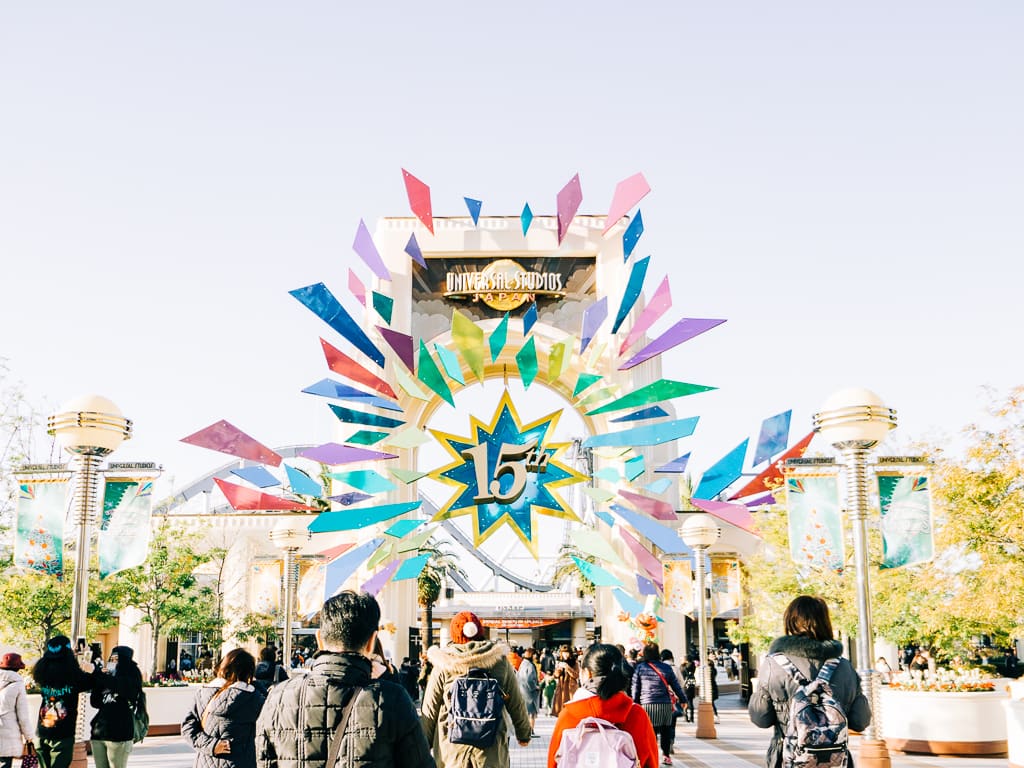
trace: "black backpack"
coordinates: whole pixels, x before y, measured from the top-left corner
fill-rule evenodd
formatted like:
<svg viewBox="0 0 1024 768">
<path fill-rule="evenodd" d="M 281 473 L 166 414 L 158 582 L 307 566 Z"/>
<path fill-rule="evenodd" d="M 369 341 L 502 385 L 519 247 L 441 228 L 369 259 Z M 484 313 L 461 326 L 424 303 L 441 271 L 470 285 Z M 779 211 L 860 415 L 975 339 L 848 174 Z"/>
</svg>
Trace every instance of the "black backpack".
<svg viewBox="0 0 1024 768">
<path fill-rule="evenodd" d="M 487 749 L 495 743 L 504 708 L 505 696 L 497 680 L 490 676 L 486 670 L 474 668 L 453 681 L 451 704 L 448 721 L 448 739 L 451 743 L 469 745 Z"/>
</svg>

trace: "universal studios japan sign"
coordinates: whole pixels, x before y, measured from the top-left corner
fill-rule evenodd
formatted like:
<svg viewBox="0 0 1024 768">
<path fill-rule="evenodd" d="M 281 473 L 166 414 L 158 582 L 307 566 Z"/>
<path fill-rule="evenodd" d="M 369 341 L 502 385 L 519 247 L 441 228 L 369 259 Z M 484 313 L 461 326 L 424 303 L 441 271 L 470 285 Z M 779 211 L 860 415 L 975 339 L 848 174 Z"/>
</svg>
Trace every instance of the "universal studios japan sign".
<svg viewBox="0 0 1024 768">
<path fill-rule="evenodd" d="M 513 310 L 528 302 L 536 301 L 537 295 L 563 299 L 565 292 L 562 273 L 528 271 L 512 259 L 500 259 L 488 264 L 482 271 L 464 272 L 447 272 L 443 297 L 450 299 L 468 299 L 482 302 L 495 310 L 504 311 Z"/>
</svg>

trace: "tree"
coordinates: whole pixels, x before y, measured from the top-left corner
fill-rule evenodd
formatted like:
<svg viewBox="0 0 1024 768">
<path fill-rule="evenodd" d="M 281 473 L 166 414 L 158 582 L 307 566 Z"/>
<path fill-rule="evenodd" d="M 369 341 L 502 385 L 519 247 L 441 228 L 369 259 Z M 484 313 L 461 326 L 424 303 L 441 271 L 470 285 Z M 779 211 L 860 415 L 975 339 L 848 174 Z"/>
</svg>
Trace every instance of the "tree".
<svg viewBox="0 0 1024 768">
<path fill-rule="evenodd" d="M 30 460 L 41 421 L 39 413 L 26 397 L 21 384 L 13 380 L 6 359 L 0 357 L 0 529 L 7 529 L 12 524 L 18 485 L 14 472 L 18 466 Z M 4 545 L 0 559 L 10 562 L 10 551 Z M 5 545 L 9 539 L 4 536 Z"/>
<path fill-rule="evenodd" d="M 557 586 L 568 580 L 587 596 L 593 597 L 596 593 L 596 586 L 583 572 L 573 558 L 593 564 L 597 562 L 595 556 L 584 552 L 573 545 L 564 544 L 560 549 L 554 564 L 554 570 L 551 583 Z"/>
<path fill-rule="evenodd" d="M 152 666 L 150 676 L 155 675 L 160 640 L 167 632 L 180 627 L 184 617 L 190 615 L 191 605 L 198 597 L 194 572 L 206 559 L 174 535 L 170 521 L 166 518 L 156 527 L 148 558 L 143 565 L 120 572 L 110 579 L 106 589 L 121 598 L 124 605 L 138 609 L 143 615 L 141 623 L 150 625 L 152 632 Z"/>
<path fill-rule="evenodd" d="M 428 560 L 417 578 L 417 597 L 421 610 L 420 624 L 423 647 L 428 649 L 433 643 L 433 621 L 432 608 L 439 598 L 448 572 L 453 571 L 463 576 L 466 576 L 455 556 L 434 538 L 430 538 L 419 550 L 419 554 L 429 554 Z"/>
<path fill-rule="evenodd" d="M 279 631 L 280 618 L 277 613 L 250 612 L 243 615 L 234 634 L 237 638 L 243 641 L 255 640 L 262 644 L 267 645 L 277 638 Z"/>
</svg>

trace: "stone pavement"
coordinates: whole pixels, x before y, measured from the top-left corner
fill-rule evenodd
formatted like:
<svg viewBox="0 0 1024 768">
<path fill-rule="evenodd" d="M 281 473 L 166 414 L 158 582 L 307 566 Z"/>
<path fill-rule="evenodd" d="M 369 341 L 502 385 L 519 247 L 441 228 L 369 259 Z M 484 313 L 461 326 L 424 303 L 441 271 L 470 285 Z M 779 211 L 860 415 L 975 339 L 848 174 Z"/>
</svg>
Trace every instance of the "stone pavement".
<svg viewBox="0 0 1024 768">
<path fill-rule="evenodd" d="M 762 768 L 771 730 L 757 729 L 751 724 L 736 694 L 726 694 L 718 702 L 721 723 L 716 726 L 718 738 L 714 740 L 699 740 L 694 737 L 694 725 L 683 722 L 678 723 L 674 765 L 689 768 Z M 150 737 L 135 748 L 128 762 L 129 768 L 191 768 L 194 756 L 190 747 L 180 736 Z M 924 755 L 908 755 L 893 753 L 892 768 L 1004 768 L 1007 764 L 1006 758 L 937 757 Z M 542 716 L 537 721 L 538 736 L 527 749 L 514 744 L 511 748 L 511 768 L 544 768 L 550 736 L 553 730 L 554 718 Z M 856 760 L 856 736 L 853 751 Z M 90 757 L 90 768 L 95 767 Z"/>
</svg>

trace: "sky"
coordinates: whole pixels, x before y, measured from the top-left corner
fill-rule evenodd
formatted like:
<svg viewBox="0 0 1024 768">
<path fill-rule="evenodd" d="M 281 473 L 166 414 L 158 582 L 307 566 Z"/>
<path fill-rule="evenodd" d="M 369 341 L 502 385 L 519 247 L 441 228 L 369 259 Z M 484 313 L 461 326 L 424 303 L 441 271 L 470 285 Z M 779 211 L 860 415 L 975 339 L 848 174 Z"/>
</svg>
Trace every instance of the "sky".
<svg viewBox="0 0 1024 768">
<path fill-rule="evenodd" d="M 648 286 L 670 275 L 675 305 L 656 333 L 681 316 L 728 318 L 727 323 L 665 356 L 664 376 L 720 388 L 678 407 L 702 419 L 688 445 L 698 472 L 758 429 L 763 418 L 792 407 L 794 440 L 810 430 L 810 416 L 833 391 L 850 385 L 871 388 L 898 411 L 900 426 L 886 447 L 949 436 L 980 415 L 986 385 L 1004 391 L 1022 381 L 1017 344 L 1024 233 L 1023 5 L 1015 2 L 540 3 L 118 2 L 0 3 L 0 275 L 0 353 L 29 398 L 45 411 L 83 392 L 97 392 L 117 403 L 136 429 L 115 460 L 160 462 L 166 486 L 176 488 L 226 462 L 226 457 L 178 441 L 222 417 L 271 446 L 332 440 L 332 418 L 321 400 L 299 391 L 327 374 L 317 338 L 325 329 L 286 292 L 322 279 L 355 309 L 345 289 L 348 267 L 367 272 L 350 248 L 359 220 L 409 214 L 401 167 L 432 186 L 435 215 L 466 215 L 463 195 L 483 200 L 483 215 L 517 215 L 527 200 L 536 214 L 553 213 L 557 190 L 579 172 L 584 196 L 581 213 L 606 214 L 616 182 L 641 170 L 654 190 L 641 204 L 645 226 L 638 252 L 652 257 Z"/>
</svg>

